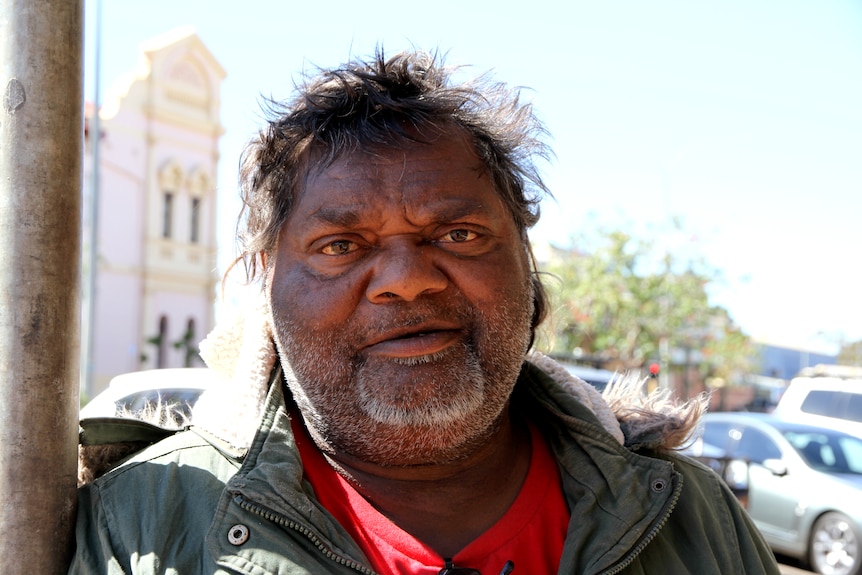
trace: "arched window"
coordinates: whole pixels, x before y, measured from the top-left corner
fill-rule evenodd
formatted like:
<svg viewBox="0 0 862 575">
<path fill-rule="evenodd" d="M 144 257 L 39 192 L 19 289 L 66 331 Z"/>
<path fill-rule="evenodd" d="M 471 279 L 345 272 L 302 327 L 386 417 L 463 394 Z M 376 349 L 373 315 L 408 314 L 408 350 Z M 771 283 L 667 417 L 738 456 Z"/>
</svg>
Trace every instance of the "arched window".
<svg viewBox="0 0 862 575">
<path fill-rule="evenodd" d="M 166 367 L 167 363 L 168 325 L 168 320 L 167 316 L 163 315 L 159 317 L 159 332 L 157 349 L 156 368 L 162 368 Z"/>
<path fill-rule="evenodd" d="M 197 197 L 193 197 L 191 200 L 190 223 L 190 243 L 198 243 L 200 240 L 200 223 L 201 199 Z"/>
<path fill-rule="evenodd" d="M 175 197 L 177 193 L 182 187 L 184 180 L 184 172 L 175 159 L 170 159 L 163 164 L 159 171 L 159 186 L 162 192 L 162 201 L 161 236 L 166 239 L 172 238 L 174 234 L 174 223 Z"/>
<path fill-rule="evenodd" d="M 212 193 L 212 179 L 204 168 L 198 166 L 192 170 L 187 182 L 190 196 L 190 230 L 189 241 L 192 243 L 198 243 L 202 241 L 204 232 L 203 228 L 206 222 L 204 222 L 203 201 L 208 195 Z"/>
<path fill-rule="evenodd" d="M 195 336 L 196 327 L 194 318 L 189 318 L 187 322 L 187 328 L 183 338 L 184 358 L 184 367 L 191 367 L 198 354 L 198 350 L 196 344 L 196 334 Z"/>
<path fill-rule="evenodd" d="M 174 193 L 171 191 L 164 191 L 163 198 L 162 237 L 169 240 L 172 236 L 173 218 L 173 207 Z"/>
</svg>

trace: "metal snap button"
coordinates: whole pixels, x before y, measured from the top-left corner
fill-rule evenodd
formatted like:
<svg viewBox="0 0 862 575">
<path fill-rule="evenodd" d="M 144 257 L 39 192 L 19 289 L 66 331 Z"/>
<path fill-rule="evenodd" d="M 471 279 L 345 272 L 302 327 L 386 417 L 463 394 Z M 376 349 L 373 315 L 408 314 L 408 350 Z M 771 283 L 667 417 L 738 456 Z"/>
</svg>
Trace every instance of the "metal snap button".
<svg viewBox="0 0 862 575">
<path fill-rule="evenodd" d="M 667 485 L 667 480 L 661 478 L 655 479 L 652 483 L 651 488 L 653 492 L 660 493 L 666 489 Z"/>
<path fill-rule="evenodd" d="M 236 524 L 229 529 L 228 534 L 228 540 L 231 544 L 236 546 L 244 544 L 249 539 L 249 530 L 247 526 L 240 524 Z"/>
</svg>

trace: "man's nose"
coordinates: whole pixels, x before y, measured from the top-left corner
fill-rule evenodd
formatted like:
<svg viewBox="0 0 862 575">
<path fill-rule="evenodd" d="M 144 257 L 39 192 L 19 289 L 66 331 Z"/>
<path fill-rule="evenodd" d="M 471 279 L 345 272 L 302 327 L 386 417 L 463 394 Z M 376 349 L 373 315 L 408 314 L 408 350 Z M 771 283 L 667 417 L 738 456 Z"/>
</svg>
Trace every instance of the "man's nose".
<svg viewBox="0 0 862 575">
<path fill-rule="evenodd" d="M 403 241 L 383 249 L 376 255 L 371 275 L 366 291 L 366 297 L 373 303 L 383 303 L 397 299 L 410 302 L 422 295 L 432 294 L 445 290 L 449 282 L 447 277 L 435 263 L 433 246 L 409 241 Z"/>
</svg>

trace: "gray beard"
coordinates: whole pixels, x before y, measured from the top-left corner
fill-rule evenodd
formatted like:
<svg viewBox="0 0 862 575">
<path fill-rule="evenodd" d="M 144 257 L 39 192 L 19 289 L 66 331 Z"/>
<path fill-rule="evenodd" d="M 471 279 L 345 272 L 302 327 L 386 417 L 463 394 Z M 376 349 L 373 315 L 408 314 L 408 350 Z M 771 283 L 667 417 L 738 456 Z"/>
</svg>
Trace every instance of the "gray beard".
<svg viewBox="0 0 862 575">
<path fill-rule="evenodd" d="M 498 428 L 521 367 L 529 338 L 532 301 L 528 305 L 515 307 L 501 305 L 488 317 L 470 317 L 467 325 L 489 332 L 471 334 L 477 341 L 467 341 L 434 355 L 408 359 L 372 358 L 366 361 L 348 360 L 356 355 L 339 338 L 312 335 L 286 321 L 275 319 L 275 333 L 282 362 L 292 366 L 294 377 L 288 377 L 287 382 L 312 437 L 322 450 L 331 454 L 346 453 L 365 462 L 394 466 L 448 463 L 466 457 L 485 442 Z M 349 327 L 343 332 L 352 333 Z"/>
<path fill-rule="evenodd" d="M 446 350 L 431 357 L 422 357 L 403 359 L 389 359 L 389 363 L 407 368 L 444 361 L 449 355 L 465 355 L 463 373 L 457 377 L 457 389 L 451 389 L 455 383 L 448 374 L 426 378 L 423 387 L 435 387 L 439 392 L 423 398 L 411 393 L 409 388 L 401 391 L 408 396 L 396 398 L 380 393 L 381 385 L 374 366 L 365 363 L 360 366 L 356 378 L 361 410 L 377 423 L 398 428 L 426 427 L 455 424 L 479 409 L 485 398 L 486 381 L 477 357 L 465 344 L 456 349 Z"/>
</svg>

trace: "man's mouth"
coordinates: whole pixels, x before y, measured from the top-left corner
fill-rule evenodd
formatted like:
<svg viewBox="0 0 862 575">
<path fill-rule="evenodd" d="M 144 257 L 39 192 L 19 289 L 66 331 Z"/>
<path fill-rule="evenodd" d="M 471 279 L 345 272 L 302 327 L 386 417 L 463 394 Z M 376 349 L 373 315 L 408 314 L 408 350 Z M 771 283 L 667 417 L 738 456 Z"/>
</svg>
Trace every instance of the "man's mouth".
<svg viewBox="0 0 862 575">
<path fill-rule="evenodd" d="M 452 326 L 425 326 L 419 327 L 415 326 L 407 329 L 394 330 L 380 335 L 364 348 L 364 353 L 371 356 L 398 358 L 409 358 L 432 355 L 443 351 L 454 344 L 462 338 L 463 330 Z"/>
</svg>

